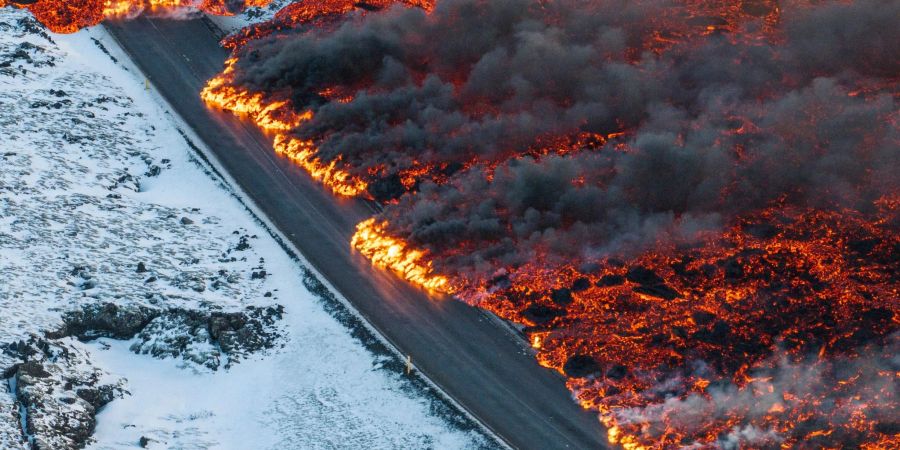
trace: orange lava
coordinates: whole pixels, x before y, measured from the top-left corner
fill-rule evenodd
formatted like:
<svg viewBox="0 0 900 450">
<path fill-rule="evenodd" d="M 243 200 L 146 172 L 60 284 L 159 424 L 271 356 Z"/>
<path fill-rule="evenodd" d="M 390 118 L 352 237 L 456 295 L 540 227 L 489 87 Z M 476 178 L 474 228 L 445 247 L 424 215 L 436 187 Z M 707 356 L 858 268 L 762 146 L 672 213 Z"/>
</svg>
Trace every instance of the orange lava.
<svg viewBox="0 0 900 450">
<path fill-rule="evenodd" d="M 296 112 L 291 102 L 272 93 L 252 92 L 231 85 L 237 59 L 230 57 L 221 73 L 208 81 L 200 96 L 209 106 L 229 111 L 252 120 L 260 129 L 273 134 L 273 147 L 277 154 L 286 156 L 306 170 L 313 178 L 327 186 L 333 193 L 343 196 L 367 196 L 368 182 L 352 175 L 342 167 L 341 160 L 323 161 L 318 157 L 318 150 L 315 143 L 292 136 L 289 131 L 313 117 L 311 111 Z M 397 2 L 393 0 L 380 0 L 365 3 L 343 0 L 321 0 L 292 3 L 279 12 L 272 20 L 248 27 L 230 36 L 223 41 L 223 45 L 230 48 L 237 48 L 248 40 L 260 38 L 280 29 L 337 18 L 356 10 L 365 11 L 384 8 Z M 353 97 L 335 88 L 321 91 L 320 96 L 336 102 L 349 102 Z M 430 9 L 434 3 L 413 0 L 402 4 Z"/>
<path fill-rule="evenodd" d="M 288 132 L 303 122 L 312 118 L 312 113 L 308 111 L 296 113 L 289 100 L 269 100 L 261 93 L 249 93 L 227 85 L 227 80 L 233 73 L 236 60 L 232 58 L 227 60 L 223 72 L 209 81 L 201 93 L 201 98 L 210 106 L 229 111 L 252 120 L 260 129 L 273 135 L 275 153 L 286 156 L 302 167 L 315 179 L 326 185 L 336 194 L 344 196 L 356 196 L 365 194 L 367 186 L 365 182 L 354 177 L 338 167 L 339 161 L 323 162 L 317 158 L 317 150 L 314 143 L 293 137 Z"/>
<path fill-rule="evenodd" d="M 448 278 L 434 273 L 431 262 L 427 261 L 425 252 L 410 247 L 403 240 L 392 237 L 385 233 L 386 223 L 379 223 L 374 219 L 369 219 L 357 225 L 357 229 L 351 241 L 351 245 L 376 265 L 392 270 L 407 280 L 428 290 L 443 293 L 452 293 L 453 289 L 449 284 Z"/>
<path fill-rule="evenodd" d="M 27 1 L 0 0 L 0 7 L 13 6 L 27 8 L 42 23 L 55 33 L 73 33 L 83 28 L 93 26 L 108 18 L 131 18 L 145 12 L 161 14 L 198 10 L 217 15 L 230 15 L 235 12 L 228 4 L 227 0 L 37 0 L 32 3 Z M 262 7 L 272 0 L 244 0 L 241 7 Z"/>
<path fill-rule="evenodd" d="M 461 275 L 443 275 L 434 270 L 434 256 L 388 234 L 386 223 L 371 219 L 360 224 L 352 244 L 370 259 L 423 286 L 440 279 L 441 289 L 509 320 L 524 324 L 541 365 L 570 375 L 568 384 L 584 407 L 598 412 L 608 431 L 609 442 L 630 449 L 672 448 L 690 444 L 703 448 L 721 445 L 727 435 L 741 435 L 754 448 L 826 448 L 839 441 L 871 448 L 897 448 L 900 438 L 895 429 L 898 415 L 897 370 L 874 365 L 893 358 L 900 338 L 900 289 L 897 227 L 900 215 L 896 200 L 882 199 L 879 212 L 869 217 L 852 211 L 800 210 L 778 206 L 744 218 L 721 234 L 712 234 L 688 249 L 665 243 L 636 257 L 605 259 L 597 270 L 583 274 L 573 264 L 553 265 L 539 258 L 524 266 L 507 268 L 493 279 L 470 279 Z M 685 409 L 696 422 L 683 424 Z M 867 357 L 863 363 L 851 362 L 862 355 Z"/>
<path fill-rule="evenodd" d="M 689 242 L 648 242 L 649 250 L 594 259 L 583 256 L 561 262 L 551 249 L 537 249 L 530 261 L 519 266 L 497 267 L 492 276 L 455 272 L 447 261 L 472 251 L 476 243 L 465 242 L 440 254 L 392 231 L 391 224 L 378 217 L 359 223 L 350 245 L 374 263 L 431 292 L 448 293 L 523 325 L 540 364 L 568 375 L 568 385 L 582 406 L 596 412 L 608 431 L 608 442 L 630 449 L 695 448 L 880 448 L 900 448 L 900 421 L 895 354 L 900 340 L 900 264 L 899 199 L 887 196 L 865 213 L 850 209 L 775 204 L 734 218 L 720 232 L 707 232 Z M 298 138 L 293 131 L 314 117 L 312 112 L 292 103 L 291 92 L 252 92 L 233 83 L 236 60 L 231 58 L 222 73 L 210 81 L 202 95 L 207 104 L 247 117 L 273 136 L 275 151 L 290 158 L 338 195 L 372 197 L 369 186 L 393 174 L 406 193 L 414 193 L 421 182 L 447 183 L 458 173 L 477 168 L 490 181 L 497 166 L 510 158 L 572 155 L 578 152 L 624 152 L 638 124 L 621 124 L 602 134 L 577 130 L 537 138 L 531 147 L 499 152 L 495 159 L 461 158 L 452 165 L 446 161 L 378 161 L 370 167 L 356 167 L 341 156 L 322 160 L 316 142 Z M 686 0 L 639 24 L 647 28 L 625 53 L 626 64 L 683 44 L 689 47 L 697 37 L 726 35 L 730 41 L 779 43 L 781 11 L 778 1 L 717 2 Z M 393 3 L 320 0 L 290 4 L 271 21 L 249 27 L 222 42 L 238 54 L 245 43 L 283 30 L 332 27 L 349 13 L 365 14 Z M 353 102 L 353 94 L 366 86 L 331 86 L 317 93 L 327 102 Z M 733 116 L 736 127 L 726 133 L 758 133 L 752 121 Z M 462 106 L 464 114 L 491 114 L 493 106 L 489 102 Z M 465 79 L 464 73 L 438 73 L 458 87 Z M 579 187 L 591 182 L 583 176 L 570 180 Z M 433 3 L 405 2 L 431 11 Z M 792 133 L 782 130 L 789 145 Z M 873 92 L 891 91 L 875 85 Z M 740 158 L 745 149 L 733 148 Z"/>
</svg>

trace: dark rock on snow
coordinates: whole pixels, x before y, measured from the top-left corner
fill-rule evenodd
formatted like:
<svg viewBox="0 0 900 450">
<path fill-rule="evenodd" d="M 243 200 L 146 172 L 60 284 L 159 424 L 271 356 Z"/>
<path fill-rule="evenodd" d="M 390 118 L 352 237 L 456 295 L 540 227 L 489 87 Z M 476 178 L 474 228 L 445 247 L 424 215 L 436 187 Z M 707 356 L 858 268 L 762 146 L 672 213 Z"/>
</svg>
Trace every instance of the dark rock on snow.
<svg viewBox="0 0 900 450">
<path fill-rule="evenodd" d="M 4 346 L 4 352 L 23 361 L 9 369 L 5 375 L 11 380 L 10 387 L 12 393 L 24 414 L 24 433 L 33 438 L 32 448 L 42 450 L 72 450 L 82 448 L 89 442 L 96 423 L 95 417 L 98 410 L 115 398 L 124 395 L 123 380 L 112 383 L 102 383 L 105 373 L 92 365 L 84 352 L 65 341 L 50 340 L 34 336 L 28 340 Z"/>
</svg>

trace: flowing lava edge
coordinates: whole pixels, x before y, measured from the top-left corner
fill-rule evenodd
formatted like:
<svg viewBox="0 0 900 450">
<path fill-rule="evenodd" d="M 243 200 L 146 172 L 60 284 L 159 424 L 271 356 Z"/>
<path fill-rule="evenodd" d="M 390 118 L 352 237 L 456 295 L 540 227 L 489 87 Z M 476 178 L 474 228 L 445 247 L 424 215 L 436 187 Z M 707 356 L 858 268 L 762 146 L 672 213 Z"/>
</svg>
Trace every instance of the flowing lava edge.
<svg viewBox="0 0 900 450">
<path fill-rule="evenodd" d="M 28 9 L 36 19 L 53 32 L 64 34 L 73 33 L 83 28 L 94 26 L 107 19 L 129 19 L 144 13 L 163 16 L 186 14 L 199 11 L 216 15 L 232 15 L 248 7 L 264 7 L 272 0 L 242 0 L 238 2 L 231 0 L 0 0 L 0 7 L 10 6 Z"/>
<path fill-rule="evenodd" d="M 373 194 L 379 187 L 373 181 L 383 181 L 388 172 L 386 165 L 368 168 L 365 174 L 353 174 L 349 163 L 339 155 L 328 161 L 321 159 L 315 140 L 297 138 L 290 132 L 314 117 L 311 110 L 302 110 L 292 102 L 290 92 L 255 92 L 235 85 L 234 78 L 239 57 L 255 57 L 240 52 L 248 42 L 274 37 L 278 40 L 280 31 L 290 36 L 292 32 L 314 29 L 333 29 L 351 17 L 362 18 L 368 13 L 382 11 L 394 6 L 417 8 L 429 13 L 434 9 L 437 0 L 310 0 L 288 4 L 270 20 L 248 26 L 224 38 L 221 45 L 232 50 L 232 57 L 227 60 L 222 72 L 209 81 L 200 96 L 210 107 L 228 111 L 252 121 L 261 129 L 273 137 L 275 151 L 291 159 L 337 195 L 370 199 L 393 204 L 401 193 L 413 192 L 423 180 L 444 184 L 455 174 L 476 166 L 484 167 L 489 173 L 507 159 L 526 156 L 538 158 L 550 155 L 566 155 L 584 148 L 599 149 L 607 145 L 623 148 L 622 140 L 630 136 L 631 128 L 621 124 L 620 129 L 603 134 L 574 131 L 568 134 L 552 134 L 542 137 L 523 153 L 504 152 L 496 158 L 485 160 L 474 159 L 460 165 L 455 163 L 411 161 L 397 173 L 399 187 L 384 195 Z M 628 51 L 630 61 L 635 62 L 641 58 L 638 48 L 658 53 L 690 39 L 733 31 L 736 25 L 747 19 L 759 19 L 764 25 L 759 34 L 746 38 L 753 40 L 778 39 L 779 10 L 764 0 L 753 2 L 757 9 L 732 4 L 724 5 L 708 4 L 701 0 L 687 0 L 686 4 L 696 9 L 690 16 L 678 17 L 686 23 L 665 32 L 655 31 L 646 34 L 641 46 Z M 353 100 L 355 86 L 330 86 L 317 93 L 323 101 L 347 103 Z M 712 21 L 699 25 L 689 23 L 698 18 Z M 662 17 L 656 20 L 649 20 L 652 24 L 674 18 Z"/>
<path fill-rule="evenodd" d="M 450 294 L 524 325 L 540 364 L 568 376 L 568 385 L 583 407 L 598 412 L 610 442 L 631 449 L 689 446 L 705 448 L 732 437 L 750 440 L 760 447 L 822 447 L 831 442 L 852 441 L 864 449 L 900 448 L 900 427 L 897 423 L 896 371 L 877 364 L 890 359 L 898 345 L 897 262 L 900 243 L 897 233 L 899 198 L 887 196 L 876 201 L 878 211 L 872 214 L 775 205 L 734 219 L 724 231 L 705 235 L 700 242 L 684 248 L 666 242 L 635 256 L 605 258 L 592 272 L 538 253 L 528 264 L 498 269 L 490 279 L 441 269 L 444 258 L 393 233 L 391 223 L 374 217 L 359 224 L 350 244 L 373 262 L 430 291 Z M 339 157 L 323 161 L 314 140 L 297 137 L 292 131 L 313 118 L 313 111 L 296 108 L 288 92 L 252 92 L 232 85 L 237 57 L 232 57 L 200 94 L 207 104 L 249 119 L 272 137 L 274 150 L 295 162 L 339 196 L 373 198 L 371 180 L 384 173 L 380 167 L 358 175 Z M 215 14 L 234 13 L 223 1 L 158 0 L 136 1 L 85 0 L 74 2 L 0 0 L 0 4 L 25 7 L 54 32 L 73 32 L 108 18 L 131 17 L 145 11 L 162 14 L 182 10 L 200 10 Z M 762 20 L 760 33 L 745 38 L 778 40 L 779 9 L 763 1 L 714 5 L 689 1 L 696 17 L 726 17 L 675 31 L 653 32 L 639 49 L 658 53 L 693 37 L 727 32 L 745 16 Z M 352 12 L 362 15 L 389 6 L 393 1 L 362 2 L 321 0 L 289 4 L 273 20 L 249 27 L 222 41 L 236 53 L 248 42 L 299 27 L 332 27 Z M 625 126 L 615 132 L 552 136 L 536 143 L 527 156 L 566 155 L 586 148 L 628 151 L 623 139 L 633 131 Z M 524 155 L 508 154 L 491 161 L 470 161 L 461 167 L 413 162 L 398 175 L 403 192 L 414 192 L 420 180 L 443 183 L 459 171 L 482 166 L 488 178 L 502 161 Z M 331 87 L 318 93 L 327 102 L 351 102 L 351 88 Z M 399 4 L 431 10 L 434 4 L 413 1 Z M 886 86 L 866 86 L 873 92 L 892 89 L 893 81 Z M 242 6 L 263 6 L 267 0 L 250 0 Z M 685 424 L 679 414 L 694 418 L 699 424 Z"/>
<path fill-rule="evenodd" d="M 335 194 L 341 196 L 370 198 L 368 182 L 344 169 L 341 158 L 325 162 L 319 158 L 317 145 L 311 140 L 298 138 L 289 133 L 302 123 L 313 119 L 313 112 L 309 110 L 298 111 L 286 92 L 283 97 L 261 92 L 253 92 L 235 87 L 232 83 L 238 58 L 233 56 L 226 61 L 223 71 L 209 81 L 201 93 L 201 98 L 211 107 L 228 111 L 252 121 L 261 129 L 273 137 L 273 147 L 277 154 L 285 156 L 303 168 L 316 180 L 322 183 Z M 225 38 L 221 44 L 236 53 L 248 41 L 265 38 L 281 30 L 288 30 L 298 27 L 326 27 L 338 23 L 347 15 L 354 12 L 378 11 L 394 4 L 431 10 L 434 5 L 428 0 L 375 0 L 367 2 L 348 0 L 321 0 L 297 2 L 287 5 L 270 20 L 249 26 Z M 320 91 L 319 95 L 328 101 L 348 103 L 353 98 L 347 89 L 330 88 Z M 406 185 L 412 187 L 416 173 L 412 171 L 406 175 Z"/>
<path fill-rule="evenodd" d="M 898 344 L 898 291 L 894 253 L 900 250 L 898 197 L 880 198 L 876 215 L 777 205 L 735 219 L 722 233 L 710 233 L 687 250 L 666 244 L 623 260 L 608 256 L 594 273 L 582 273 L 574 263 L 552 262 L 537 254 L 530 264 L 499 269 L 491 280 L 438 269 L 441 257 L 391 232 L 391 223 L 377 217 L 359 223 L 350 245 L 371 261 L 432 292 L 451 294 L 524 326 L 541 365 L 568 376 L 568 386 L 583 407 L 597 412 L 607 429 L 609 442 L 630 449 L 678 447 L 708 448 L 733 437 L 760 447 L 810 448 L 847 439 L 866 449 L 900 447 L 894 384 L 900 374 L 886 367 L 858 365 L 855 361 L 888 361 Z M 288 93 L 250 92 L 233 86 L 234 57 L 202 93 L 208 104 L 247 117 L 273 136 L 275 152 L 288 156 L 336 194 L 372 198 L 365 175 L 353 175 L 341 158 L 321 161 L 315 142 L 295 137 L 290 131 L 314 116 L 310 110 L 297 112 Z M 273 21 L 254 26 L 225 39 L 224 44 L 237 53 L 246 42 L 300 26 L 328 27 L 359 6 L 348 2 L 302 2 L 286 7 Z M 571 138 L 549 136 L 530 156 L 565 155 L 584 147 L 628 150 L 620 140 L 631 132 L 626 128 L 606 135 L 584 134 Z M 447 166 L 414 165 L 400 173 L 400 184 L 410 193 L 422 179 L 441 184 L 448 179 Z M 658 53 L 692 36 L 720 33 L 728 26 L 709 25 L 695 32 L 653 34 L 643 47 Z M 764 18 L 761 34 L 749 38 L 778 40 L 778 10 L 770 8 L 750 15 Z M 353 90 L 333 88 L 318 93 L 327 101 L 348 102 Z M 488 175 L 501 161 L 470 161 L 460 171 L 480 164 Z M 690 415 L 703 426 L 685 425 L 675 412 L 696 408 Z M 747 13 L 737 5 L 728 5 L 722 14 L 731 17 Z M 687 360 L 701 365 L 687 372 L 675 370 Z M 722 415 L 723 402 L 738 405 L 731 415 Z M 779 323 L 766 330 L 763 325 L 774 316 Z M 701 367 L 707 360 L 717 367 Z"/>
<path fill-rule="evenodd" d="M 359 225 L 352 245 L 375 264 L 394 271 L 407 280 L 434 291 L 453 293 L 460 299 L 524 325 L 541 365 L 568 376 L 568 385 L 584 408 L 598 412 L 608 431 L 608 441 L 628 449 L 666 448 L 692 443 L 715 443 L 728 433 L 751 435 L 760 448 L 820 448 L 832 434 L 866 449 L 896 448 L 900 440 L 889 419 L 895 414 L 896 394 L 892 387 L 900 373 L 870 363 L 893 358 L 900 339 L 896 298 L 900 286 L 890 273 L 896 270 L 893 253 L 900 249 L 900 237 L 890 231 L 900 220 L 900 197 L 881 199 L 877 220 L 847 211 L 768 209 L 743 219 L 720 235 L 713 234 L 688 250 L 661 247 L 625 262 L 611 257 L 589 275 L 572 266 L 534 263 L 502 269 L 490 280 L 438 274 L 427 250 L 420 249 L 389 233 L 387 222 L 370 219 Z M 685 434 L 683 426 L 669 426 L 680 418 L 666 406 L 677 401 L 697 410 L 687 414 L 704 424 Z M 687 372 L 672 370 L 690 359 L 722 365 Z M 733 415 L 716 414 L 727 402 L 744 403 Z M 772 236 L 759 237 L 760 227 L 780 223 Z M 773 313 L 798 324 L 779 327 Z M 824 405 L 829 401 L 836 417 L 829 419 Z M 773 278 L 781 279 L 782 289 L 772 289 Z M 889 418 L 879 423 L 867 417 Z M 855 364 L 854 358 L 872 360 Z"/>
<path fill-rule="evenodd" d="M 414 248 L 401 239 L 391 236 L 386 233 L 387 222 L 378 222 L 373 218 L 358 224 L 354 235 L 351 241 L 351 245 L 376 265 L 389 269 L 400 275 L 406 280 L 434 292 L 449 294 L 453 294 L 455 290 L 447 277 L 435 273 L 431 261 L 425 260 L 426 252 Z"/>
<path fill-rule="evenodd" d="M 318 159 L 315 144 L 308 140 L 302 140 L 292 136 L 288 132 L 303 122 L 312 119 L 312 112 L 296 113 L 288 100 L 268 101 L 264 94 L 241 91 L 227 85 L 227 81 L 234 71 L 235 58 L 229 58 L 222 73 L 209 81 L 201 93 L 201 97 L 208 105 L 229 111 L 252 120 L 261 129 L 273 137 L 273 147 L 277 154 L 285 156 L 303 168 L 316 180 L 330 187 L 335 194 L 346 196 L 357 196 L 366 193 L 367 184 L 363 181 L 350 176 L 347 172 L 338 168 L 340 160 L 324 163 Z"/>
<path fill-rule="evenodd" d="M 94 26 L 107 19 L 130 19 L 142 14 L 149 14 L 165 16 L 176 16 L 200 11 L 221 16 L 230 16 L 246 8 L 267 6 L 272 0 L 243 0 L 239 2 L 228 0 L 0 0 L 0 8 L 7 6 L 28 9 L 36 19 L 54 33 L 73 33 L 83 28 Z"/>
</svg>

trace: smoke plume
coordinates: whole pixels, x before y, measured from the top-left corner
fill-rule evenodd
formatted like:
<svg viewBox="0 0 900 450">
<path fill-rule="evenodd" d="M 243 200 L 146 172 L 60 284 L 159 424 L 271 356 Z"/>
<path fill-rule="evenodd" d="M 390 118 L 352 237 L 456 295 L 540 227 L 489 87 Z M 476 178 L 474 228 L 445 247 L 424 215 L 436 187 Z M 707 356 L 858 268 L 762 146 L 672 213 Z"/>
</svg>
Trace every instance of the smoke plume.
<svg viewBox="0 0 900 450">
<path fill-rule="evenodd" d="M 352 245 L 422 286 L 446 288 L 465 300 L 525 325 L 542 364 L 565 373 L 582 406 L 598 411 L 612 442 L 632 447 L 826 445 L 849 442 L 877 447 L 897 442 L 896 362 L 900 260 L 900 145 L 897 76 L 900 71 L 900 1 L 823 2 L 748 0 L 742 2 L 443 0 L 430 12 L 402 7 L 362 13 L 346 10 L 343 20 L 263 34 L 237 47 L 227 69 L 207 90 L 218 106 L 297 119 L 273 122 L 281 144 L 317 178 L 326 182 L 354 180 L 348 195 L 366 195 L 386 205 L 382 213 L 361 225 Z"/>
<path fill-rule="evenodd" d="M 315 110 L 314 118 L 293 131 L 300 138 L 316 141 L 322 161 L 336 161 L 352 175 L 367 179 L 375 198 L 392 199 L 407 190 L 397 183 L 404 171 L 423 168 L 410 188 L 419 191 L 385 213 L 394 232 L 439 255 L 465 241 L 475 249 L 465 266 L 492 259 L 505 266 L 529 259 L 532 245 L 546 246 L 568 258 L 572 252 L 620 250 L 623 245 L 655 242 L 662 234 L 686 235 L 778 200 L 807 205 L 839 204 L 855 207 L 897 190 L 900 161 L 896 104 L 891 92 L 867 91 L 900 71 L 900 32 L 891 18 L 900 14 L 900 2 L 863 1 L 851 5 L 829 4 L 813 8 L 790 4 L 782 7 L 783 30 L 769 42 L 744 37 L 759 33 L 757 20 L 730 24 L 736 31 L 685 39 L 656 54 L 640 50 L 656 34 L 690 34 L 691 30 L 663 20 L 678 14 L 653 2 L 556 2 L 452 0 L 440 3 L 431 15 L 417 9 L 398 8 L 326 31 L 311 30 L 292 39 L 274 38 L 256 41 L 240 50 L 234 83 L 253 92 L 284 93 L 297 105 Z M 546 153 L 560 153 L 560 147 L 542 147 L 543 142 L 628 131 L 618 141 L 626 151 L 572 144 L 572 156 L 539 158 Z M 350 102 L 326 102 L 318 93 L 335 85 L 353 94 Z"/>
</svg>

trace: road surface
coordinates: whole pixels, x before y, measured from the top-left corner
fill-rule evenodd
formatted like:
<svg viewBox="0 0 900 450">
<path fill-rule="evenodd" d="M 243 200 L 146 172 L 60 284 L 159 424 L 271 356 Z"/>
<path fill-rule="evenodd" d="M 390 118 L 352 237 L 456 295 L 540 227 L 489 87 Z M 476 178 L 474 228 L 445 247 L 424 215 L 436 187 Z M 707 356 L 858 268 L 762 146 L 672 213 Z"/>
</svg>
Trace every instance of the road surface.
<svg viewBox="0 0 900 450">
<path fill-rule="evenodd" d="M 206 20 L 183 21 L 141 18 L 126 22 L 109 23 L 105 26 L 163 96 L 213 152 L 214 156 L 254 203 L 303 254 L 316 269 L 351 302 L 359 313 L 402 352 L 411 356 L 415 366 L 483 424 L 513 447 L 525 449 L 604 448 L 604 433 L 595 415 L 581 409 L 572 399 L 560 375 L 539 366 L 522 341 L 474 308 L 449 298 L 435 298 L 374 267 L 348 245 L 357 223 L 373 215 L 372 205 L 362 200 L 336 198 L 285 158 L 278 157 L 271 148 L 271 141 L 254 126 L 223 112 L 208 109 L 198 96 L 205 81 L 219 72 L 228 53 L 217 45 L 216 32 Z"/>
</svg>

